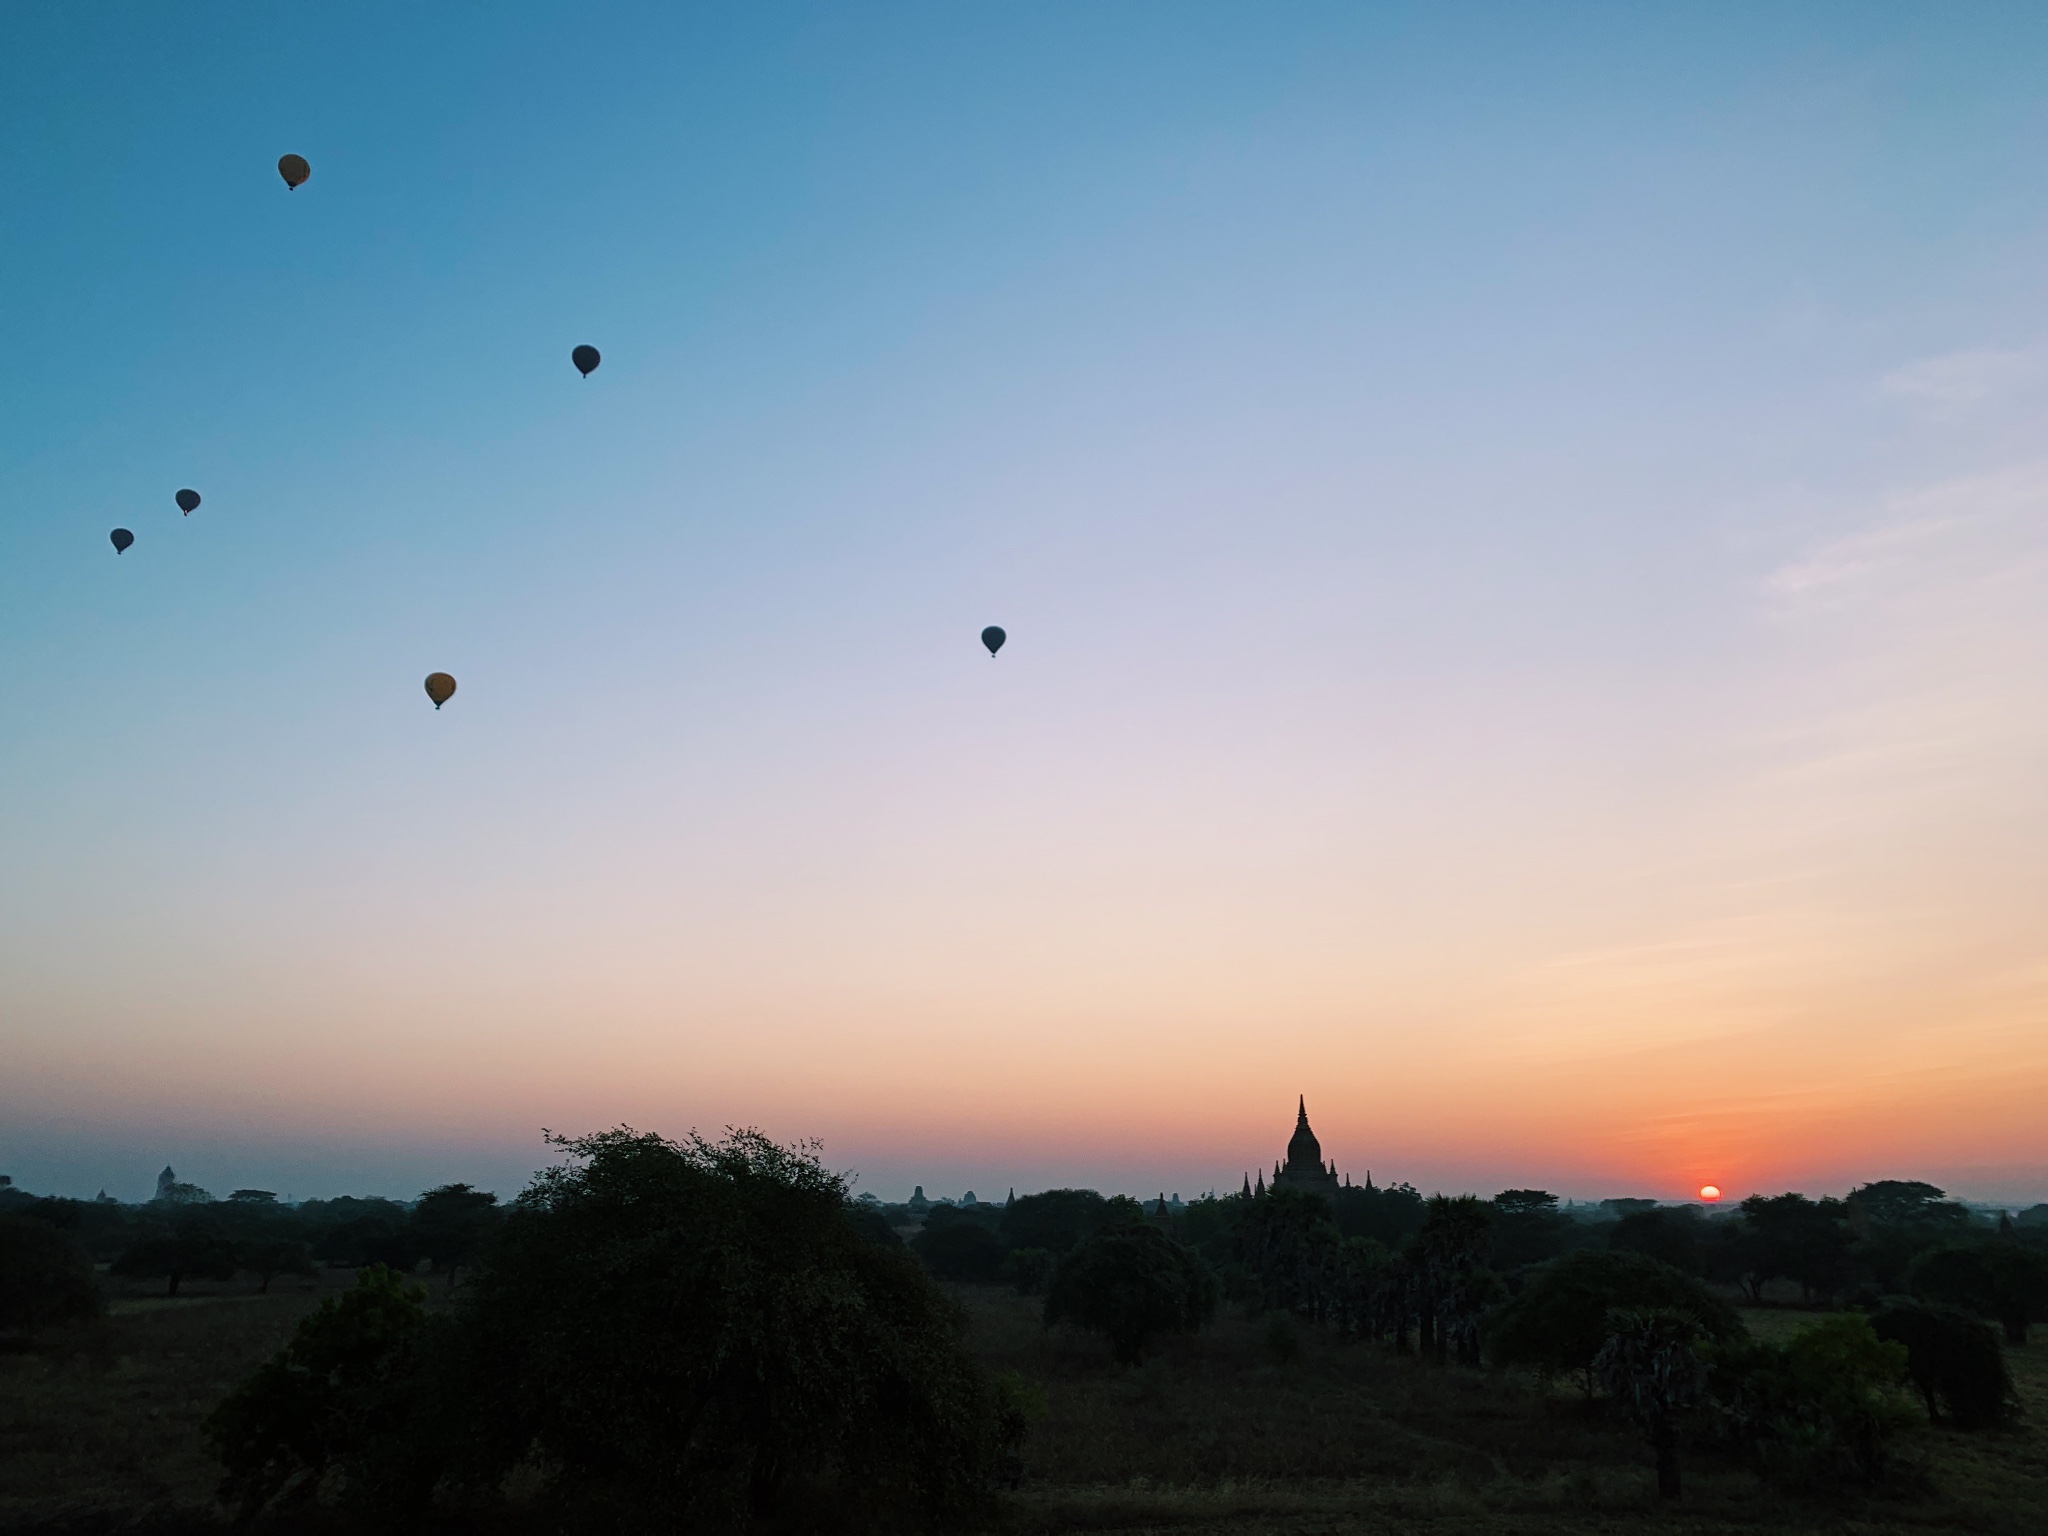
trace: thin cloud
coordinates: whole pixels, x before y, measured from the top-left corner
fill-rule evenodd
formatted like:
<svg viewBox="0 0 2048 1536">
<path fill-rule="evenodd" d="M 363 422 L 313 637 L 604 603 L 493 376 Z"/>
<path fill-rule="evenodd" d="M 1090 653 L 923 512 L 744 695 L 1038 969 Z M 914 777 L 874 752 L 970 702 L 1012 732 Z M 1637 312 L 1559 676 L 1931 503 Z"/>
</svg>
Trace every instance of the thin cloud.
<svg viewBox="0 0 2048 1536">
<path fill-rule="evenodd" d="M 1879 384 L 1884 393 L 1951 411 L 1965 408 L 2004 393 L 2029 379 L 2038 369 L 2036 358 L 2028 351 L 1972 347 L 1904 365 L 1885 374 Z"/>
</svg>

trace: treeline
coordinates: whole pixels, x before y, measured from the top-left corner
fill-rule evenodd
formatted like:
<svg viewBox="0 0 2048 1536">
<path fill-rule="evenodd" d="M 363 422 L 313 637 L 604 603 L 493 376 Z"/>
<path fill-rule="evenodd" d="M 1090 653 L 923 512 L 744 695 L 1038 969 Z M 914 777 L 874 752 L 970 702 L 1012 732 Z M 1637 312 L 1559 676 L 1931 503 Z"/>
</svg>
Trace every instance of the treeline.
<svg viewBox="0 0 2048 1536">
<path fill-rule="evenodd" d="M 1602 1223 L 1573 1219 L 1545 1190 L 1506 1190 L 1491 1200 L 1348 1188 L 1332 1197 L 1292 1190 L 1202 1200 L 1181 1209 L 1062 1189 L 991 1208 L 935 1208 L 910 1246 L 936 1275 L 1044 1294 L 1047 1323 L 1068 1322 L 1105 1334 L 1120 1358 L 1134 1361 L 1157 1335 L 1200 1328 L 1220 1300 L 1448 1364 L 1517 1366 L 1576 1383 L 1637 1423 L 1655 1446 L 1663 1491 L 1677 1494 L 1676 1448 L 1682 1423 L 1737 1450 L 1767 1474 L 1805 1483 L 1872 1480 L 1884 1472 L 1887 1437 L 1904 1422 L 1903 1391 L 1916 1392 L 1927 1415 L 1974 1427 L 2002 1423 L 2017 1407 L 1999 1339 L 2024 1345 L 2030 1325 L 2048 1316 L 2048 1207 L 1988 1223 L 1926 1183 L 1883 1180 L 1840 1200 L 1756 1195 L 1728 1214 L 1642 1204 Z M 1783 1346 L 1748 1339 L 1731 1297 L 1757 1302 L 1773 1280 L 1796 1283 L 1806 1304 L 1834 1314 Z"/>
<path fill-rule="evenodd" d="M 245 1273 L 266 1289 L 280 1275 L 313 1276 L 321 1265 L 353 1269 L 376 1263 L 409 1273 L 425 1265 L 452 1284 L 482 1250 L 502 1212 L 496 1195 L 456 1183 L 427 1191 L 411 1204 L 386 1199 L 346 1197 L 286 1205 L 271 1191 L 243 1188 L 220 1200 L 190 1184 L 172 1184 L 166 1197 L 140 1205 L 34 1196 L 9 1188 L 0 1191 L 0 1219 L 15 1217 L 52 1229 L 119 1279 L 162 1280 L 173 1297 L 186 1280 L 228 1280 Z"/>
</svg>

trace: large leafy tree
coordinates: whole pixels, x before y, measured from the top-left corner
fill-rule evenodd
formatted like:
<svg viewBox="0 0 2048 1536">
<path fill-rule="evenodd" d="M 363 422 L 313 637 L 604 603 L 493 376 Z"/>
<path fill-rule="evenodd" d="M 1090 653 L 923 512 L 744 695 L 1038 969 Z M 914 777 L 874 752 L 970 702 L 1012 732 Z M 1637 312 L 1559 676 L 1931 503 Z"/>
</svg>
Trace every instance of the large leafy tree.
<svg viewBox="0 0 2048 1536">
<path fill-rule="evenodd" d="M 167 1281 L 166 1295 L 175 1297 L 185 1279 L 231 1280 L 239 1268 L 234 1245 L 212 1228 L 195 1224 L 143 1238 L 129 1245 L 111 1265 L 112 1274 L 126 1278 L 143 1279 L 163 1278 Z"/>
<path fill-rule="evenodd" d="M 1909 1271 L 1909 1286 L 1915 1297 L 1965 1308 L 2001 1323 L 2008 1344 L 2025 1345 L 2030 1324 L 2048 1316 L 2048 1257 L 2006 1239 L 1932 1249 L 1916 1258 Z"/>
<path fill-rule="evenodd" d="M 1753 1195 L 1741 1202 L 1742 1217 L 1754 1239 L 1753 1268 L 1768 1278 L 1788 1278 L 1798 1283 L 1807 1299 L 1834 1294 L 1848 1282 L 1850 1239 L 1844 1204 L 1828 1196 L 1816 1201 L 1794 1192 L 1772 1197 Z"/>
<path fill-rule="evenodd" d="M 466 1183 L 454 1183 L 429 1190 L 420 1197 L 412 1212 L 409 1225 L 412 1246 L 433 1265 L 435 1274 L 446 1274 L 449 1288 L 453 1290 L 460 1269 L 477 1261 L 502 1217 L 496 1193 L 476 1190 Z"/>
<path fill-rule="evenodd" d="M 21 1215 L 0 1215 L 0 1331 L 33 1329 L 99 1315 L 105 1306 L 88 1256 L 67 1233 L 51 1223 Z"/>
<path fill-rule="evenodd" d="M 1548 1375 L 1577 1375 L 1589 1396 L 1594 1386 L 1593 1363 L 1612 1331 L 1610 1315 L 1620 1310 L 1658 1310 L 1690 1317 L 1705 1338 L 1724 1340 L 1739 1337 L 1744 1330 L 1734 1310 L 1695 1278 L 1645 1255 L 1624 1251 L 1582 1250 L 1562 1257 L 1538 1269 L 1494 1321 L 1488 1348 L 1497 1363 L 1528 1366 Z"/>
<path fill-rule="evenodd" d="M 1175 1242 L 1156 1226 L 1141 1219 L 1126 1219 L 1098 1229 L 1060 1260 L 1048 1290 L 1044 1313 L 1048 1325 L 1064 1323 L 1107 1336 L 1118 1361 L 1136 1364 L 1148 1343 L 1162 1334 L 1196 1331 L 1213 1315 L 1217 1298 L 1217 1282 L 1198 1253 Z"/>
<path fill-rule="evenodd" d="M 785 1148 L 753 1132 L 677 1142 L 623 1130 L 562 1142 L 571 1160 L 540 1175 L 515 1204 L 457 1316 L 457 1341 L 473 1401 L 474 1473 L 492 1481 L 531 1461 L 550 1469 L 549 1502 L 564 1519 L 604 1529 L 633 1524 L 735 1524 L 766 1517 L 801 1525 L 810 1506 L 885 1528 L 962 1527 L 982 1504 L 1004 1436 L 1018 1428 L 962 1346 L 960 1317 L 907 1253 L 868 1241 L 846 1217 L 847 1186 L 806 1148 Z"/>
</svg>

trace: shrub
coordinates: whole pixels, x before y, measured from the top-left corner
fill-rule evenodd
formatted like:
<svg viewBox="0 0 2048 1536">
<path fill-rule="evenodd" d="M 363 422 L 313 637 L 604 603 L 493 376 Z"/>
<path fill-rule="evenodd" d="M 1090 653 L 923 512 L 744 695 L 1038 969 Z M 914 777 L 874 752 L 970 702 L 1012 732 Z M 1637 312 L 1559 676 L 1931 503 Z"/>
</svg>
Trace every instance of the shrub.
<svg viewBox="0 0 2048 1536">
<path fill-rule="evenodd" d="M 355 1289 L 323 1303 L 300 1323 L 286 1346 L 223 1401 L 205 1423 L 204 1434 L 226 1469 L 221 1496 L 250 1516 L 270 1505 L 311 1499 L 332 1474 L 339 1474 L 344 1500 L 370 1513 L 395 1516 L 423 1500 L 436 1476 L 430 1452 L 413 1430 L 418 1347 L 426 1324 L 419 1292 L 386 1267 L 365 1269 Z"/>
<path fill-rule="evenodd" d="M 1744 1339 L 1708 1350 L 1708 1394 L 1719 1435 L 1750 1458 L 1767 1479 L 1797 1486 L 1874 1481 L 1885 1468 L 1887 1439 L 1911 1414 L 1898 1395 L 1908 1365 L 1905 1346 L 1880 1340 L 1863 1315 L 1833 1314 L 1806 1328 L 1784 1345 Z"/>
<path fill-rule="evenodd" d="M 0 1330 L 29 1330 L 99 1316 L 104 1310 L 104 1300 L 95 1279 L 90 1259 L 72 1239 L 50 1223 L 24 1216 L 0 1216 Z"/>
<path fill-rule="evenodd" d="M 1139 1361 L 1146 1345 L 1159 1334 L 1197 1331 L 1214 1315 L 1217 1293 L 1215 1278 L 1198 1254 L 1177 1244 L 1156 1227 L 1137 1219 L 1100 1229 L 1077 1245 L 1058 1265 L 1048 1291 L 1044 1314 L 1047 1325 L 1063 1323 L 1107 1336 L 1118 1361 L 1129 1364 Z"/>
<path fill-rule="evenodd" d="M 1905 1344 L 1909 1377 L 1924 1399 L 1930 1418 L 1939 1418 L 1943 1410 L 1961 1426 L 1978 1427 L 2006 1421 L 2016 1411 L 2017 1402 L 1996 1331 L 1958 1307 L 1923 1302 L 1894 1298 L 1870 1320 L 1877 1337 Z"/>
<path fill-rule="evenodd" d="M 1487 1343 L 1496 1363 L 1529 1366 L 1546 1375 L 1577 1374 L 1589 1395 L 1593 1386 L 1592 1364 L 1611 1332 L 1609 1314 L 1618 1309 L 1661 1309 L 1691 1318 L 1705 1338 L 1723 1340 L 1740 1336 L 1743 1328 L 1733 1309 L 1695 1278 L 1647 1256 L 1633 1252 L 1582 1250 L 1549 1262 L 1533 1273 L 1518 1296 L 1495 1316 Z"/>
</svg>

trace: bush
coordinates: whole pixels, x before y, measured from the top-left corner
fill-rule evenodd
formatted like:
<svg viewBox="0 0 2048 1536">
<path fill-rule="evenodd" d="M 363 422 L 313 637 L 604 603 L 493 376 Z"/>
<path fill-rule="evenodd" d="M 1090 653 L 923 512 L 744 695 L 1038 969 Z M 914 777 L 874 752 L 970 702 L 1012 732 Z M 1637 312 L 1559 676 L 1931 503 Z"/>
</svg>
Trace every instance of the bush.
<svg viewBox="0 0 2048 1536">
<path fill-rule="evenodd" d="M 1876 1480 L 1885 1467 L 1887 1439 L 1911 1413 L 1897 1390 L 1906 1378 L 1907 1352 L 1901 1344 L 1882 1341 L 1861 1314 L 1832 1314 L 1801 1331 L 1786 1345 L 1742 1339 L 1708 1351 L 1708 1394 L 1719 1435 L 1750 1458 L 1762 1474 L 1773 1481 L 1801 1487 Z"/>
<path fill-rule="evenodd" d="M 1979 1427 L 2006 1421 L 2017 1410 L 2017 1402 L 1996 1331 L 1960 1308 L 1895 1298 L 1870 1319 L 1877 1337 L 1905 1345 L 1909 1377 L 1924 1399 L 1930 1418 L 1938 1419 L 1944 1409 L 1960 1426 Z"/>
<path fill-rule="evenodd" d="M 1593 1387 L 1592 1364 L 1611 1332 L 1609 1313 L 1619 1309 L 1656 1309 L 1689 1317 L 1707 1339 L 1722 1340 L 1739 1337 L 1743 1330 L 1735 1311 L 1696 1279 L 1645 1255 L 1631 1252 L 1584 1250 L 1554 1260 L 1534 1272 L 1519 1294 L 1495 1318 L 1488 1337 L 1489 1352 L 1497 1363 L 1532 1367 L 1544 1375 L 1577 1374 L 1589 1395 Z"/>
<path fill-rule="evenodd" d="M 426 1324 L 419 1292 L 386 1267 L 365 1269 L 353 1291 L 327 1301 L 301 1321 L 288 1344 L 222 1403 L 206 1421 L 203 1433 L 227 1470 L 221 1496 L 249 1516 L 270 1505 L 310 1500 L 337 1473 L 343 1500 L 369 1514 L 398 1518 L 429 1494 L 437 1473 L 428 1444 L 414 1432 L 418 1350 Z"/>
<path fill-rule="evenodd" d="M 912 1240 L 910 1248 L 934 1274 L 942 1278 L 959 1281 L 988 1282 L 999 1278 L 1006 1254 L 1005 1246 L 994 1233 L 978 1223 L 959 1221 L 933 1227 L 929 1225 Z"/>
<path fill-rule="evenodd" d="M 104 1311 L 104 1300 L 94 1277 L 92 1263 L 83 1250 L 62 1231 L 48 1222 L 24 1216 L 0 1216 L 0 1330 L 30 1330 L 98 1316 Z"/>
<path fill-rule="evenodd" d="M 1158 1228 L 1138 1219 L 1097 1230 L 1060 1261 L 1049 1287 L 1044 1314 L 1047 1325 L 1063 1323 L 1107 1336 L 1120 1363 L 1137 1363 L 1147 1343 L 1160 1334 L 1197 1331 L 1213 1316 L 1218 1292 L 1214 1276 L 1198 1254 L 1179 1245 Z"/>
</svg>

